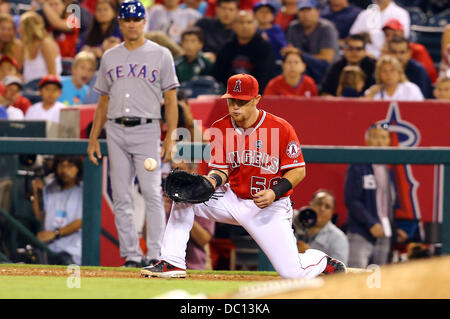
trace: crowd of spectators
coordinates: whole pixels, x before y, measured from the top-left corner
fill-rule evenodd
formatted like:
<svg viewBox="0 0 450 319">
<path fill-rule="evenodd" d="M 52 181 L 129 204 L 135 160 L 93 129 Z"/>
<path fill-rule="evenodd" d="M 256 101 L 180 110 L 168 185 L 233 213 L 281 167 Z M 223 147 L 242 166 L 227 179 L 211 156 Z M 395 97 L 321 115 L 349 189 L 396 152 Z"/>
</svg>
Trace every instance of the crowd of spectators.
<svg viewBox="0 0 450 319">
<path fill-rule="evenodd" d="M 426 46 L 415 42 L 411 29 L 411 18 L 407 10 L 393 0 L 358 1 L 346 0 L 207 0 L 156 0 L 147 2 L 147 38 L 169 48 L 174 57 L 177 75 L 181 84 L 186 83 L 197 77 L 205 76 L 226 87 L 227 78 L 236 73 L 249 73 L 256 77 L 260 85 L 260 94 L 265 95 L 335 98 L 343 97 L 382 100 L 398 100 L 421 101 L 425 99 L 450 100 L 450 24 L 445 27 L 442 36 L 441 61 L 433 60 Z M 75 1 L 71 0 L 34 0 L 28 11 L 18 14 L 7 1 L 0 1 L 0 117 L 12 120 L 27 120 L 40 119 L 59 122 L 59 112 L 63 108 L 84 104 L 96 104 L 99 95 L 93 91 L 98 65 L 105 51 L 121 43 L 122 38 L 117 17 L 120 0 Z M 39 96 L 32 101 L 25 93 L 34 87 Z M 82 10 L 72 11 L 73 4 Z"/>
</svg>

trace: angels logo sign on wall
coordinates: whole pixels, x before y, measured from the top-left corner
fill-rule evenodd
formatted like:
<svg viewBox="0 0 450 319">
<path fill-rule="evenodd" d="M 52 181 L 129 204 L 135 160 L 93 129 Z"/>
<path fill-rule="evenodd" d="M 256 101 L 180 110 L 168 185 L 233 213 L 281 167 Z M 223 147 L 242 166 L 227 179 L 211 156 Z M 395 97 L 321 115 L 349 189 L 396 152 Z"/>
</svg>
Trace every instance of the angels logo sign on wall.
<svg viewBox="0 0 450 319">
<path fill-rule="evenodd" d="M 289 158 L 297 158 L 301 153 L 301 149 L 299 143 L 296 141 L 290 141 L 286 149 L 286 154 L 287 154 Z"/>
<path fill-rule="evenodd" d="M 395 214 L 397 219 L 411 220 L 420 221 L 416 225 L 419 226 L 419 234 L 422 239 L 424 235 L 423 230 L 423 226 L 420 222 L 421 218 L 420 206 L 418 200 L 417 191 L 420 183 L 414 177 L 411 165 L 392 165 L 399 203 L 399 206 L 396 210 Z M 389 128 L 391 139 L 391 146 L 404 146 L 409 147 L 418 146 L 420 141 L 420 132 L 414 124 L 401 119 L 400 112 L 397 102 L 391 102 L 386 119 L 376 122 L 380 124 L 387 124 Z M 414 232 L 414 229 L 410 229 L 411 233 Z"/>
</svg>

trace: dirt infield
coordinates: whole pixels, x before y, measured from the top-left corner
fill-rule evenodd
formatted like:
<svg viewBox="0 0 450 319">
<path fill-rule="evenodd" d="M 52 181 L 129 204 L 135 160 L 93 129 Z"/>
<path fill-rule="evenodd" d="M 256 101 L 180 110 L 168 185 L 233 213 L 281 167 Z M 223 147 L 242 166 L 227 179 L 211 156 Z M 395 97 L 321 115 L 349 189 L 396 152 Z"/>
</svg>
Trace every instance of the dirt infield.
<svg viewBox="0 0 450 319">
<path fill-rule="evenodd" d="M 368 299 L 450 299 L 450 277 L 449 273 L 450 265 L 450 257 L 439 257 L 430 259 L 413 261 L 381 267 L 375 271 L 347 274 L 342 274 L 331 276 L 322 276 L 323 280 L 314 288 L 299 289 L 262 296 L 259 298 L 287 299 Z"/>
<path fill-rule="evenodd" d="M 0 264 L 0 276 L 48 276 L 67 277 L 67 267 L 49 267 L 47 268 L 42 266 L 36 267 L 15 267 L 10 265 L 2 267 Z M 211 273 L 205 274 L 195 273 L 190 275 L 188 271 L 187 279 L 202 280 L 247 281 L 267 281 L 280 279 L 280 276 L 264 275 L 222 274 L 217 274 Z M 139 268 L 134 271 L 128 269 L 120 270 L 96 269 L 91 270 L 81 269 L 80 272 L 80 276 L 86 278 L 141 278 Z M 150 280 L 158 280 L 153 278 Z"/>
</svg>

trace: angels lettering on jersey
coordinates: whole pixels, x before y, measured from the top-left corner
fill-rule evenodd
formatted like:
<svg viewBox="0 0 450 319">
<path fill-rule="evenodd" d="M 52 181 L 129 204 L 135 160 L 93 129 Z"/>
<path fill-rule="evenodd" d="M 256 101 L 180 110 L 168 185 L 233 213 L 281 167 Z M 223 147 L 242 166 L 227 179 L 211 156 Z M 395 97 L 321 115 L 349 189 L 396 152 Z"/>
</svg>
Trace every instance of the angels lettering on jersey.
<svg viewBox="0 0 450 319">
<path fill-rule="evenodd" d="M 240 198 L 251 198 L 251 195 L 259 190 L 269 188 L 281 178 L 286 170 L 306 165 L 301 151 L 301 146 L 294 129 L 289 123 L 282 119 L 264 111 L 261 111 L 255 126 L 244 131 L 237 127 L 229 115 L 214 123 L 212 127 L 208 130 L 211 142 L 211 158 L 209 164 L 210 168 L 229 169 L 230 186 Z"/>
</svg>

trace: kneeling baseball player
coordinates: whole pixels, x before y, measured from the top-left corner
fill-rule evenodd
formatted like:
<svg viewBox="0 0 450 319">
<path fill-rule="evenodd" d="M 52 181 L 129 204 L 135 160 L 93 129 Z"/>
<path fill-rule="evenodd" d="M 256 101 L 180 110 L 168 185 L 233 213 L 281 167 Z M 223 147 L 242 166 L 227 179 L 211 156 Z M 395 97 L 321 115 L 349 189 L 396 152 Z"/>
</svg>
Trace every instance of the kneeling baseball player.
<svg viewBox="0 0 450 319">
<path fill-rule="evenodd" d="M 257 108 L 260 99 L 258 82 L 253 76 L 246 74 L 238 74 L 229 78 L 227 85 L 227 93 L 221 97 L 227 99 L 229 114 L 214 123 L 210 130 L 211 156 L 209 164 L 211 170 L 207 176 L 194 175 L 181 171 L 173 171 L 166 179 L 164 190 L 174 202 L 164 236 L 160 259 L 157 264 L 142 268 L 141 275 L 147 277 L 186 277 L 185 254 L 190 231 L 196 215 L 219 222 L 240 225 L 247 231 L 267 256 L 275 269 L 284 278 L 311 278 L 323 273 L 327 274 L 347 271 L 344 264 L 319 250 L 309 249 L 302 253 L 298 253 L 292 226 L 293 211 L 290 199 L 293 189 L 305 176 L 305 164 L 299 141 L 294 129 L 287 121 Z"/>
</svg>

